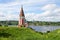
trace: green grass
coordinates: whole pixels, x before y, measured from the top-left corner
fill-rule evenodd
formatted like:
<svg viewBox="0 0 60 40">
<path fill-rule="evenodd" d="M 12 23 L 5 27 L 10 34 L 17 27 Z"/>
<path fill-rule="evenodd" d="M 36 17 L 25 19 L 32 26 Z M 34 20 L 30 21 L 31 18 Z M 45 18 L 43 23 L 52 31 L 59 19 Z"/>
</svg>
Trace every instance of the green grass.
<svg viewBox="0 0 60 40">
<path fill-rule="evenodd" d="M 29 28 L 23 28 L 11 27 L 0 27 L 0 40 L 60 40 L 60 30 L 56 30 L 49 33 L 44 33 L 36 32 L 33 30 Z"/>
</svg>

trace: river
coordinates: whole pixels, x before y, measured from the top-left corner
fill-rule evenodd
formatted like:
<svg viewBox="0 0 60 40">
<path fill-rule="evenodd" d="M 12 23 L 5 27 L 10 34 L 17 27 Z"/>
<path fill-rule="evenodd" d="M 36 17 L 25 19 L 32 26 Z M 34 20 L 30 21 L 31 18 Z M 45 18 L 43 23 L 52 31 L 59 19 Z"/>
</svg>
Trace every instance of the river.
<svg viewBox="0 0 60 40">
<path fill-rule="evenodd" d="M 35 30 L 35 31 L 42 32 L 52 31 L 58 29 L 60 29 L 60 26 L 28 26 L 31 28 Z"/>
</svg>

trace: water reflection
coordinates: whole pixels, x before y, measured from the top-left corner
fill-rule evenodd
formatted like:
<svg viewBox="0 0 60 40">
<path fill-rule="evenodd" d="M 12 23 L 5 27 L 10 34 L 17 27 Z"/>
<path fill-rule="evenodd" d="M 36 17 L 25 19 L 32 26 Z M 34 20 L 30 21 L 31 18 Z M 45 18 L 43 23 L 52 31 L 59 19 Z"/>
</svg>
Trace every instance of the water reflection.
<svg viewBox="0 0 60 40">
<path fill-rule="evenodd" d="M 60 29 L 60 26 L 28 26 L 31 28 L 35 30 L 35 31 L 42 32 L 52 31 L 58 29 Z"/>
</svg>

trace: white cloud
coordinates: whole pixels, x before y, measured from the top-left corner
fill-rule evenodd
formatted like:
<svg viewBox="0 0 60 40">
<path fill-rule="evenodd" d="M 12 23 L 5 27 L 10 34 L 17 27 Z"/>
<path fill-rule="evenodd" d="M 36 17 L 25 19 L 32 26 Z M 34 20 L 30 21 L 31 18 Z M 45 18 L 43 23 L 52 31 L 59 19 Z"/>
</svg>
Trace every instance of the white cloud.
<svg viewBox="0 0 60 40">
<path fill-rule="evenodd" d="M 0 4 L 0 20 L 18 20 L 19 15 L 18 17 L 20 11 L 21 3 L 24 7 L 24 11 L 28 11 L 26 12 L 28 13 L 25 13 L 26 17 L 26 19 L 30 21 L 30 20 L 34 20 L 38 21 L 36 20 L 41 21 L 60 21 L 60 7 L 59 7 L 55 4 L 45 4 L 46 3 L 50 1 L 48 0 L 24 0 L 26 1 L 22 0 L 23 1 L 19 0 L 16 0 L 16 1 L 9 3 L 4 4 Z M 33 13 L 28 12 L 29 11 L 33 11 L 34 9 L 35 11 L 40 10 L 44 11 L 40 13 L 31 12 Z M 39 3 L 40 6 L 35 6 L 33 5 L 38 5 Z M 40 5 L 43 5 L 44 4 L 46 5 L 42 6 Z M 42 7 L 42 8 L 41 9 L 41 7 Z M 38 10 L 36 10 L 36 9 L 37 9 Z M 56 17 L 57 17 L 57 18 L 56 19 Z"/>
<path fill-rule="evenodd" d="M 34 16 L 32 12 L 32 14 L 28 13 L 27 15 L 26 13 L 26 19 L 29 21 L 33 20 L 31 21 L 35 20 L 33 21 L 56 21 L 54 22 L 59 21 L 60 21 L 60 16 L 44 16 L 40 14 L 35 14 L 34 12 Z M 31 16 L 30 17 L 30 15 L 31 15 Z"/>
<path fill-rule="evenodd" d="M 42 10 L 45 11 L 39 14 L 33 13 L 29 14 L 31 13 L 27 14 L 26 15 L 26 16 L 29 21 L 29 17 L 31 21 L 32 20 L 34 20 L 38 21 L 36 20 L 41 21 L 60 21 L 60 8 L 56 6 L 58 5 L 55 4 L 49 4 L 44 6 L 43 5 Z M 30 15 L 31 15 L 32 16 L 30 16 Z"/>
<path fill-rule="evenodd" d="M 26 6 L 28 5 L 31 6 L 33 4 L 38 2 L 43 2 L 41 0 L 38 0 L 38 1 L 35 0 L 26 0 L 26 1 L 23 0 L 24 1 L 17 0 L 13 2 L 5 3 L 5 4 L 3 3 L 3 4 L 0 4 L 0 20 L 2 16 L 4 16 L 4 18 L 2 18 L 4 20 L 4 18 L 8 18 L 6 16 L 8 16 L 10 20 L 12 18 L 18 15 L 19 13 L 17 15 L 14 14 L 15 12 L 20 12 L 20 7 L 22 3 L 23 5 L 26 5 Z M 13 16 L 13 17 L 10 16 Z M 44 1 L 44 0 L 43 0 Z M 8 15 L 9 14 L 9 15 Z M 14 15 L 15 15 L 15 16 Z M 5 20 L 6 20 L 6 19 Z"/>
<path fill-rule="evenodd" d="M 41 9 L 46 11 L 47 10 L 51 10 L 49 11 L 56 9 L 57 8 L 56 4 L 48 4 L 46 5 Z"/>
</svg>

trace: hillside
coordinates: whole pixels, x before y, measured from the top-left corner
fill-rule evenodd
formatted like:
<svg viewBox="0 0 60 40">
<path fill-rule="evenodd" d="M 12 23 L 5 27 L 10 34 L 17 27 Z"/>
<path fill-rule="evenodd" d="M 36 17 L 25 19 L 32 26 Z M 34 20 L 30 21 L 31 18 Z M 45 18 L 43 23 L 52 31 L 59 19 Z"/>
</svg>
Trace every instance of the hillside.
<svg viewBox="0 0 60 40">
<path fill-rule="evenodd" d="M 48 33 L 35 32 L 35 31 L 29 28 L 20 28 L 8 27 L 4 28 L 6 27 L 2 27 L 2 29 L 0 26 L 0 40 L 60 40 L 60 30 L 56 30 L 52 32 Z"/>
</svg>

